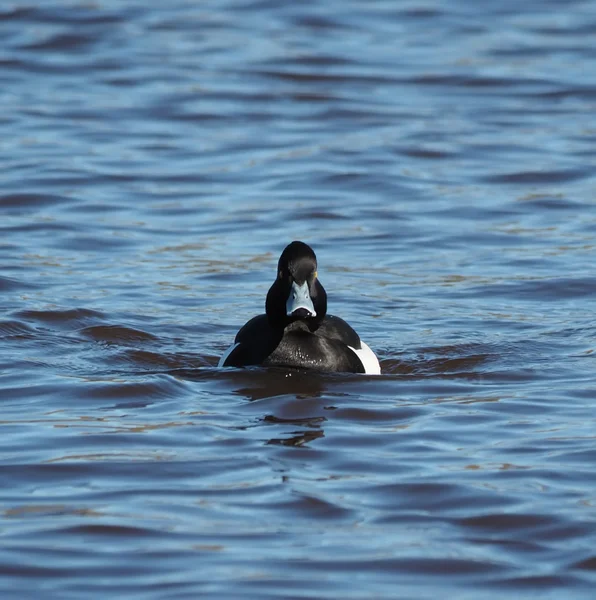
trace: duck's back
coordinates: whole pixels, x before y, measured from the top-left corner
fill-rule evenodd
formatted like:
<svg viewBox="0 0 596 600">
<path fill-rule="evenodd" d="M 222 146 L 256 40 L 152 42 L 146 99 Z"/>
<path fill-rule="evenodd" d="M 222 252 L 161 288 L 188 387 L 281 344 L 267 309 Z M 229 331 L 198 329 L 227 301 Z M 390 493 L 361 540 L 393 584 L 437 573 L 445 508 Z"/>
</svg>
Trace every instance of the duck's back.
<svg viewBox="0 0 596 600">
<path fill-rule="evenodd" d="M 345 321 L 339 317 L 332 315 L 326 315 L 319 327 L 314 331 L 315 335 L 323 338 L 337 340 L 348 346 L 355 348 L 360 347 L 360 338 L 354 329 Z"/>
<path fill-rule="evenodd" d="M 327 315 L 319 326 L 312 330 L 305 321 L 295 321 L 282 330 L 272 329 L 266 314 L 255 317 L 246 323 L 237 334 L 234 344 L 220 362 L 220 366 L 239 366 L 256 365 L 311 369 L 319 371 L 365 373 L 363 364 L 353 349 L 360 348 L 360 339 L 357 333 L 344 321 L 338 317 Z"/>
<path fill-rule="evenodd" d="M 365 373 L 364 368 L 358 356 L 338 337 L 327 337 L 320 328 L 312 332 L 307 327 L 285 330 L 283 336 L 276 348 L 266 359 L 263 364 L 269 366 L 283 366 L 329 372 L 342 372 Z"/>
</svg>

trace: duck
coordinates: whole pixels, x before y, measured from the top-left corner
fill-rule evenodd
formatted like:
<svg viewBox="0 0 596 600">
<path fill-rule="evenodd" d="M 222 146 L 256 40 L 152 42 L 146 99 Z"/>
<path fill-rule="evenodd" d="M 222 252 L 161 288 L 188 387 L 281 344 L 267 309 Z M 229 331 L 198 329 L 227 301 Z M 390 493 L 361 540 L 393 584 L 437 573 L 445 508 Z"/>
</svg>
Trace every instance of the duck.
<svg viewBox="0 0 596 600">
<path fill-rule="evenodd" d="M 252 318 L 239 330 L 233 343 L 222 356 L 218 363 L 218 367 L 240 367 L 256 365 L 267 367 L 281 367 L 326 372 L 342 372 L 372 374 L 381 374 L 381 369 L 377 356 L 348 323 L 339 317 L 327 314 L 327 294 L 318 276 L 317 256 L 309 245 L 300 241 L 292 241 L 283 251 L 278 262 L 276 277 L 267 294 L 265 304 L 265 313 Z"/>
</svg>

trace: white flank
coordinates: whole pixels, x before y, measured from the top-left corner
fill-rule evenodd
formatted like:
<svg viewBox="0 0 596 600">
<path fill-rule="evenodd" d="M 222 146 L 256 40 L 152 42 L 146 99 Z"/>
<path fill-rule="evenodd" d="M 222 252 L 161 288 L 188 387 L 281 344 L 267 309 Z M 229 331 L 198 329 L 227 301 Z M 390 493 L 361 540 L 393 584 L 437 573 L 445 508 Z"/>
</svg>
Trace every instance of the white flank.
<svg viewBox="0 0 596 600">
<path fill-rule="evenodd" d="M 362 363 L 366 374 L 381 375 L 381 370 L 380 365 L 377 357 L 367 344 L 361 341 L 361 349 L 356 349 L 349 346 L 352 351 L 354 351 Z"/>
<path fill-rule="evenodd" d="M 226 360 L 236 347 L 240 345 L 239 343 L 235 343 L 230 346 L 222 356 L 219 361 L 218 363 L 218 367 L 223 367 L 225 363 Z"/>
</svg>

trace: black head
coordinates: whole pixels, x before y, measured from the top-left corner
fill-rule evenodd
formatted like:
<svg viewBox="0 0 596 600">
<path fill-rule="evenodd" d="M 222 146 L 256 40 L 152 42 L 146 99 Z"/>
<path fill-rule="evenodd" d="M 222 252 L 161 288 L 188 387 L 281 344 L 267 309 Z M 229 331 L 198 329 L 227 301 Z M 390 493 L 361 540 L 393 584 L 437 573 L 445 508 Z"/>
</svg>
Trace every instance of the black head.
<svg viewBox="0 0 596 600">
<path fill-rule="evenodd" d="M 284 327 L 293 321 L 302 320 L 315 326 L 322 321 L 326 314 L 327 306 L 326 292 L 317 277 L 317 262 L 315 252 L 306 244 L 299 241 L 294 241 L 285 248 L 278 262 L 277 277 L 268 293 L 266 303 L 266 312 L 270 322 L 275 327 Z"/>
</svg>

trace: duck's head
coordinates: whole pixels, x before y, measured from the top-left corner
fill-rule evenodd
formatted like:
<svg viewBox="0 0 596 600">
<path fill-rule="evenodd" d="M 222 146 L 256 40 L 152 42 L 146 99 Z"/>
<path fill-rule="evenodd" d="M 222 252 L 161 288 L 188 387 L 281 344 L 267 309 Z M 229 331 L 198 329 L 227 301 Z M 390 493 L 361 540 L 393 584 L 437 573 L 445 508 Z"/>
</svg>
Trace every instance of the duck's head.
<svg viewBox="0 0 596 600">
<path fill-rule="evenodd" d="M 266 312 L 272 326 L 285 326 L 291 322 L 301 319 L 314 323 L 322 321 L 326 314 L 327 306 L 327 300 L 326 293 L 317 276 L 317 262 L 315 252 L 306 244 L 299 241 L 294 241 L 287 246 L 282 253 L 278 263 L 277 276 L 267 295 L 266 304 Z"/>
</svg>

